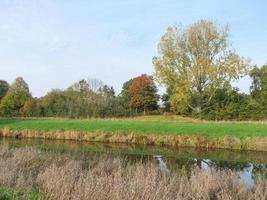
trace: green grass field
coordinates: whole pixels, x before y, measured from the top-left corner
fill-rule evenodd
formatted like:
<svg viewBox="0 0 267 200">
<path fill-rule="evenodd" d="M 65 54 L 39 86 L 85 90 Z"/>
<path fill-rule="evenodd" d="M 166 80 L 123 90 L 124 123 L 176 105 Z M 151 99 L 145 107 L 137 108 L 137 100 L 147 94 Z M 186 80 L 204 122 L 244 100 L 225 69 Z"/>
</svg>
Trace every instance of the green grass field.
<svg viewBox="0 0 267 200">
<path fill-rule="evenodd" d="M 155 119 L 144 120 L 136 118 L 138 119 L 117 119 L 99 120 L 96 119 L 92 120 L 79 120 L 57 119 L 0 119 L 0 129 L 7 128 L 13 130 L 19 130 L 23 129 L 48 131 L 63 130 L 69 130 L 91 132 L 101 132 L 124 133 L 146 134 L 163 135 L 199 135 L 204 136 L 219 137 L 227 135 L 231 136 L 240 137 L 267 136 L 267 124 L 247 123 L 226 123 L 204 122 L 196 121 L 174 120 L 163 120 L 155 118 Z"/>
</svg>

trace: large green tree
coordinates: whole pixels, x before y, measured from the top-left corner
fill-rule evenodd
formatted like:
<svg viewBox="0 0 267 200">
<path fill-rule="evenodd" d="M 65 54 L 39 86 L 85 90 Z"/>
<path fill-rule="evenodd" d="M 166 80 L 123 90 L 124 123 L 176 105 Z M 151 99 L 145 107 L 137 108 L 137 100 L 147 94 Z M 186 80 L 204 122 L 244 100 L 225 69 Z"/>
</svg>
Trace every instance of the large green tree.
<svg viewBox="0 0 267 200">
<path fill-rule="evenodd" d="M 9 88 L 9 86 L 8 82 L 7 82 L 4 80 L 0 80 L 0 102 L 1 100 L 6 94 Z"/>
<path fill-rule="evenodd" d="M 260 104 L 263 115 L 267 116 L 267 75 L 267 64 L 266 64 L 260 68 L 256 67 L 253 68 L 250 73 L 250 77 L 252 78 L 252 84 L 250 88 L 251 92 L 252 98 Z"/>
<path fill-rule="evenodd" d="M 262 97 L 266 99 L 267 97 L 267 64 L 266 64 L 260 68 L 256 67 L 253 68 L 250 73 L 250 77 L 252 78 L 252 84 L 250 88 L 251 90 L 252 96 L 257 97 L 263 98 Z"/>
<path fill-rule="evenodd" d="M 7 116 L 20 116 L 24 113 L 23 112 L 24 105 L 31 96 L 28 85 L 23 79 L 22 77 L 18 77 L 10 87 L 5 97 L 2 99 L 0 108 L 2 115 Z"/>
<path fill-rule="evenodd" d="M 172 109 L 177 112 L 183 113 L 191 111 L 201 114 L 206 105 L 212 100 L 217 89 L 228 87 L 233 80 L 237 79 L 246 74 L 249 66 L 247 60 L 239 56 L 231 46 L 229 40 L 229 35 L 228 26 L 221 27 L 210 21 L 201 20 L 185 28 L 178 25 L 173 27 L 169 27 L 166 32 L 162 37 L 158 45 L 158 56 L 153 58 L 153 63 L 155 67 L 155 73 L 158 81 L 166 87 L 170 93 L 170 101 Z"/>
<path fill-rule="evenodd" d="M 122 90 L 119 96 L 121 101 L 125 107 L 129 107 L 130 105 L 130 97 L 129 93 L 128 89 L 129 91 L 129 87 L 132 83 L 133 79 L 131 79 L 127 81 L 123 84 Z"/>
</svg>

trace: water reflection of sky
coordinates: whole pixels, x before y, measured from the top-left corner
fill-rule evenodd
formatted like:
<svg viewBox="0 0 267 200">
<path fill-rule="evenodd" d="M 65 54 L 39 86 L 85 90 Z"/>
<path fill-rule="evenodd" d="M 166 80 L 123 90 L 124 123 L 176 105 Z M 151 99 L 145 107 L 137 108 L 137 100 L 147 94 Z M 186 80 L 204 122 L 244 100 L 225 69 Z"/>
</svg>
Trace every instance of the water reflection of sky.
<svg viewBox="0 0 267 200">
<path fill-rule="evenodd" d="M 242 181 L 246 184 L 248 189 L 250 190 L 252 189 L 254 184 L 253 173 L 253 164 L 251 163 L 249 163 L 249 166 L 245 168 L 244 169 L 239 171 L 239 173 L 241 181 Z M 213 161 L 209 160 L 206 160 L 208 159 L 201 161 L 201 167 L 202 169 L 207 171 L 211 171 L 213 170 L 211 166 L 210 168 L 210 163 Z"/>
<path fill-rule="evenodd" d="M 234 163 L 233 161 L 229 162 L 221 162 L 215 161 L 208 159 L 204 159 L 200 160 L 196 158 L 192 158 L 194 159 L 188 159 L 191 161 L 188 169 L 188 162 L 185 162 L 185 160 L 178 162 L 180 166 L 179 167 L 180 169 L 186 167 L 190 172 L 190 169 L 194 167 L 198 167 L 205 171 L 210 172 L 222 169 L 227 170 L 237 171 L 240 177 L 240 181 L 244 182 L 249 190 L 253 188 L 255 181 L 254 179 L 257 173 L 261 173 L 266 174 L 267 165 L 265 164 L 256 164 L 258 165 L 251 163 L 239 163 L 241 162 Z M 169 174 L 170 171 L 173 166 L 168 165 L 168 161 L 170 158 L 165 157 L 161 155 L 155 155 L 153 158 L 158 162 L 160 170 L 165 174 Z"/>
<path fill-rule="evenodd" d="M 250 166 L 244 169 L 240 172 L 240 176 L 241 180 L 245 182 L 248 188 L 248 189 L 252 189 L 254 184 L 253 173 L 253 164 L 249 163 L 251 164 L 249 164 Z"/>
</svg>

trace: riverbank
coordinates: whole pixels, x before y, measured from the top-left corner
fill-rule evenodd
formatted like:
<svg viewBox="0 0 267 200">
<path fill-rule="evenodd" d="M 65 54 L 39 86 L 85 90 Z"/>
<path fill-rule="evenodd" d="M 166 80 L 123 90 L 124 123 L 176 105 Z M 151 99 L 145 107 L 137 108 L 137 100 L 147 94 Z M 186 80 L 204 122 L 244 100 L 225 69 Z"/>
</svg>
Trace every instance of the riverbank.
<svg viewBox="0 0 267 200">
<path fill-rule="evenodd" d="M 114 119 L 104 120 L 79 120 L 57 119 L 0 119 L 0 136 L 4 137 L 23 138 L 32 138 L 55 139 L 97 142 L 117 143 L 136 144 L 161 145 L 180 147 L 221 148 L 230 149 L 244 150 L 267 151 L 267 124 L 264 123 L 260 124 L 246 122 L 240 123 L 227 123 L 192 121 L 165 121 L 154 118 L 149 120 Z"/>
</svg>

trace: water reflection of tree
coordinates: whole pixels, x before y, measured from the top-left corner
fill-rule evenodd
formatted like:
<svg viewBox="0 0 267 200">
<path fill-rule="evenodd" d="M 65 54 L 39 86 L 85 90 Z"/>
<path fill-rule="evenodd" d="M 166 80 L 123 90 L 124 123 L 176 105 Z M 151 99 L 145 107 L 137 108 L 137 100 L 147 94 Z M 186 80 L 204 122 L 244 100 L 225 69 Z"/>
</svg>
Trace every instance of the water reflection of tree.
<svg viewBox="0 0 267 200">
<path fill-rule="evenodd" d="M 250 167 L 250 163 L 246 162 L 237 162 L 221 161 L 207 161 L 209 162 L 204 162 L 211 168 L 217 170 L 229 170 L 242 171 L 247 168 Z"/>
<path fill-rule="evenodd" d="M 184 168 L 185 169 L 190 170 L 195 167 L 198 167 L 202 169 L 205 166 L 210 169 L 217 170 L 227 170 L 242 171 L 250 167 L 250 163 L 248 162 L 239 162 L 227 161 L 215 160 L 211 160 L 192 158 L 181 158 L 177 159 L 167 158 L 168 166 L 170 166 L 171 170 L 179 170 Z"/>
<path fill-rule="evenodd" d="M 267 178 L 267 164 L 253 164 L 253 166 L 252 175 L 253 179 L 257 179 L 257 177 L 260 177 Z"/>
</svg>

